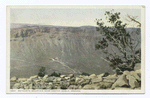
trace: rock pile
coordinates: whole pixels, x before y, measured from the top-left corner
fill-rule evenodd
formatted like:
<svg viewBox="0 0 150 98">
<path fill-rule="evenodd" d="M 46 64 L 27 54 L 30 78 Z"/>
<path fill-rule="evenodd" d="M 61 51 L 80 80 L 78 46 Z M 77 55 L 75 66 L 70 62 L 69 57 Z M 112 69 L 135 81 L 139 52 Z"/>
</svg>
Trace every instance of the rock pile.
<svg viewBox="0 0 150 98">
<path fill-rule="evenodd" d="M 122 75 L 118 76 L 116 74 L 107 76 L 108 77 L 104 77 L 104 74 L 97 75 L 93 74 L 89 75 L 91 76 L 86 76 L 82 75 L 74 76 L 73 74 L 67 75 L 60 75 L 60 77 L 50 76 L 46 75 L 43 77 L 39 77 L 38 75 L 32 76 L 29 78 L 20 78 L 12 77 L 10 80 L 10 88 L 13 89 L 108 89 L 112 90 L 123 89 L 132 89 L 130 90 L 136 89 L 140 89 L 141 85 L 141 71 L 139 70 L 135 70 L 137 71 L 124 71 L 124 73 Z"/>
</svg>

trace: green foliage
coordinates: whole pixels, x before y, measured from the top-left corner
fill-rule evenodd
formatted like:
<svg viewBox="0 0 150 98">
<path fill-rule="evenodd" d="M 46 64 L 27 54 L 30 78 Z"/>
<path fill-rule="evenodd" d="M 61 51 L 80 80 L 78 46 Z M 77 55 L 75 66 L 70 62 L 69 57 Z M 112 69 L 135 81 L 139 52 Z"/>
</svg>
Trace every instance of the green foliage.
<svg viewBox="0 0 150 98">
<path fill-rule="evenodd" d="M 43 77 L 45 76 L 45 67 L 41 67 L 39 71 L 38 76 Z"/>
<path fill-rule="evenodd" d="M 50 76 L 60 77 L 61 74 L 59 73 L 53 72 Z"/>
<path fill-rule="evenodd" d="M 103 59 L 108 62 L 113 69 L 115 69 L 119 68 L 121 70 L 119 71 L 124 71 L 124 69 L 129 70 L 133 70 L 135 65 L 135 63 L 140 63 L 141 61 L 141 49 L 137 50 L 137 47 L 140 42 L 140 41 L 132 37 L 131 38 L 131 33 L 133 33 L 137 35 L 139 35 L 140 30 L 138 28 L 137 31 L 127 32 L 126 28 L 127 24 L 123 22 L 120 18 L 120 12 L 114 12 L 113 10 L 111 11 L 106 11 L 105 13 L 106 19 L 108 24 L 106 26 L 105 23 L 101 20 L 103 19 L 96 19 L 96 24 L 99 26 L 95 28 L 97 29 L 95 30 L 100 31 L 100 33 L 103 38 L 100 40 L 98 42 L 95 46 L 96 51 L 97 50 L 100 50 L 107 56 Z M 111 47 L 112 52 L 111 52 L 107 50 Z M 122 64 L 126 64 L 127 65 L 123 67 Z"/>
</svg>

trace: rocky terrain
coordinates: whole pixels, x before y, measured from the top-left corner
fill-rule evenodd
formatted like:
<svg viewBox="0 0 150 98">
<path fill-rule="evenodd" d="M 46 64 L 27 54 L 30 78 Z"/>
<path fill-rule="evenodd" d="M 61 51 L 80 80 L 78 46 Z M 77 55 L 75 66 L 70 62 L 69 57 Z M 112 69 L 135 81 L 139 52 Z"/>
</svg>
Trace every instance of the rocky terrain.
<svg viewBox="0 0 150 98">
<path fill-rule="evenodd" d="M 95 27 L 90 26 L 72 27 L 64 27 L 56 26 L 23 24 L 11 24 L 10 35 L 11 35 L 10 40 L 10 77 L 17 76 L 15 77 L 22 78 L 29 78 L 30 76 L 37 75 L 39 70 L 42 66 L 46 68 L 46 74 L 50 74 L 55 71 L 55 72 L 59 72 L 65 75 L 73 74 L 76 75 L 81 73 L 84 72 L 91 74 L 101 74 L 107 72 L 111 73 L 109 74 L 114 74 L 114 71 L 112 69 L 101 57 L 105 57 L 105 55 L 98 50 L 96 52 L 95 48 L 95 44 L 102 38 L 99 33 L 99 32 L 96 31 Z M 129 31 L 133 31 L 136 29 L 132 28 L 128 28 Z M 139 37 L 135 38 L 140 40 L 140 36 L 137 36 Z M 135 37 L 134 34 L 133 32 L 133 37 Z M 109 52 L 110 50 L 111 52 L 111 46 L 110 48 Z M 140 48 L 140 43 L 139 46 Z"/>
<path fill-rule="evenodd" d="M 10 86 L 11 89 L 90 89 L 113 90 L 137 90 L 141 89 L 141 69 L 134 71 L 123 71 L 125 72 L 121 75 L 115 75 L 117 74 L 112 75 L 108 75 L 107 77 L 105 73 L 99 74 L 101 75 L 92 74 L 88 76 L 83 75 L 79 75 L 75 76 L 74 74 L 64 75 L 60 75 L 60 77 L 58 77 L 46 75 L 43 77 L 39 77 L 38 75 L 32 76 L 29 78 L 20 78 L 12 77 L 10 80 L 11 85 Z"/>
</svg>

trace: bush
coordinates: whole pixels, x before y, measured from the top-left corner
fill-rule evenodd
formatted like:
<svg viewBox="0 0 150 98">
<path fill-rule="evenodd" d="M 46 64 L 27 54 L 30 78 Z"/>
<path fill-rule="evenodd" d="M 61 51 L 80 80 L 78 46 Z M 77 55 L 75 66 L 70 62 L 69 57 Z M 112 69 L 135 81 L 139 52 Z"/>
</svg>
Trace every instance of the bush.
<svg viewBox="0 0 150 98">
<path fill-rule="evenodd" d="M 45 76 L 45 67 L 41 67 L 41 69 L 39 71 L 38 76 L 43 77 Z"/>
<path fill-rule="evenodd" d="M 107 72 L 105 72 L 103 76 L 104 77 L 106 77 L 110 74 Z"/>
<path fill-rule="evenodd" d="M 59 74 L 55 72 L 53 72 L 50 76 L 60 77 L 61 74 L 59 72 Z"/>
<path fill-rule="evenodd" d="M 83 72 L 79 75 L 82 75 L 89 76 L 90 74 Z"/>
</svg>

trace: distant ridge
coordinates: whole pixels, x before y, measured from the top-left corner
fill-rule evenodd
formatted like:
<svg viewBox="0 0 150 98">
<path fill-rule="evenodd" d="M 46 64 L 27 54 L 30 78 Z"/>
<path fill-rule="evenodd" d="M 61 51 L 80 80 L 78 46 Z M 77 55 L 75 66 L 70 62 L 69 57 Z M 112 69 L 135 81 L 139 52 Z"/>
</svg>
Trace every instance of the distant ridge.
<svg viewBox="0 0 150 98">
<path fill-rule="evenodd" d="M 10 26 L 10 28 L 20 28 L 33 27 L 37 26 L 40 27 L 63 27 L 66 28 L 64 27 L 68 28 L 67 27 L 80 28 L 78 27 L 85 28 L 95 28 L 97 26 L 84 25 L 86 26 L 62 26 L 48 25 L 34 24 L 18 23 L 11 23 Z"/>
</svg>

